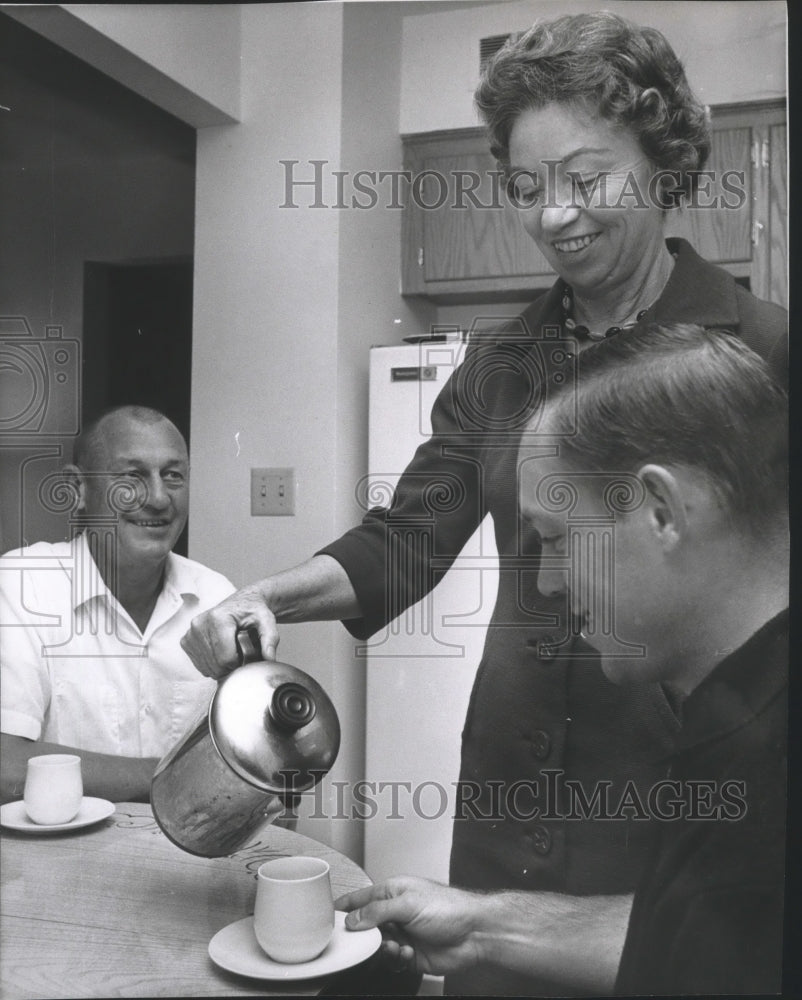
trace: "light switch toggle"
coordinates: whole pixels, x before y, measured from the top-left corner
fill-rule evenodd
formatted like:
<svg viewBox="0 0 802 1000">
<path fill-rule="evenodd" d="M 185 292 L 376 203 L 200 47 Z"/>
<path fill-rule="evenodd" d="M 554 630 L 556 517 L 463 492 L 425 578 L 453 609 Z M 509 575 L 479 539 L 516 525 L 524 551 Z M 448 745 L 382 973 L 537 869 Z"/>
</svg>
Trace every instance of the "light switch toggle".
<svg viewBox="0 0 802 1000">
<path fill-rule="evenodd" d="M 292 516 L 295 512 L 295 476 L 293 468 L 283 467 L 279 468 L 251 468 L 251 516 Z"/>
</svg>

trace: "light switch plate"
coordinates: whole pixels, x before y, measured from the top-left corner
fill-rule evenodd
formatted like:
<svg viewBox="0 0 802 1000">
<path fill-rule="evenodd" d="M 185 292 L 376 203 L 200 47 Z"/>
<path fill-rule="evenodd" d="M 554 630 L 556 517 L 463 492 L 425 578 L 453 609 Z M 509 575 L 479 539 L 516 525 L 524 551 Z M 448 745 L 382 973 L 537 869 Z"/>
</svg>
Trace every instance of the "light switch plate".
<svg viewBox="0 0 802 1000">
<path fill-rule="evenodd" d="M 295 482 L 294 469 L 284 467 L 280 468 L 251 468 L 251 516 L 292 516 L 295 512 Z"/>
</svg>

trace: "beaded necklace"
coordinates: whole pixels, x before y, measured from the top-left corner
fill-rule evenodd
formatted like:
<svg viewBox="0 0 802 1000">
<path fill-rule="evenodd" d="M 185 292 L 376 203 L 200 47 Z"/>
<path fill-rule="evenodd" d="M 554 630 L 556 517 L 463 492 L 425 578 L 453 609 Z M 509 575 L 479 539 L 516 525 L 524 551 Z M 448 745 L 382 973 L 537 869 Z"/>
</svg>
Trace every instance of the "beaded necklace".
<svg viewBox="0 0 802 1000">
<path fill-rule="evenodd" d="M 645 317 L 651 307 L 644 308 L 638 312 L 634 321 L 627 324 L 610 326 L 602 333 L 591 332 L 588 327 L 582 324 L 577 324 L 571 316 L 573 297 L 571 286 L 565 285 L 562 298 L 563 322 L 566 329 L 578 339 L 589 339 L 593 341 L 600 341 L 614 336 L 626 330 L 632 329 Z"/>
</svg>

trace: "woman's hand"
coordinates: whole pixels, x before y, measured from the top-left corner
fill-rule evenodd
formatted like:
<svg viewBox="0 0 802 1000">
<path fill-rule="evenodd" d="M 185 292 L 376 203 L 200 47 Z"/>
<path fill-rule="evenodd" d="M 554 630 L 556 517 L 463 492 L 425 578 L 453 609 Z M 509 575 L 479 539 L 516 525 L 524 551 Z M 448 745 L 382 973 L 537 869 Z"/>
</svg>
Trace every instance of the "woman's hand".
<svg viewBox="0 0 802 1000">
<path fill-rule="evenodd" d="M 484 896 L 415 877 L 399 876 L 340 897 L 335 904 L 338 909 L 349 911 L 345 926 L 353 931 L 381 926 L 383 933 L 382 953 L 396 967 L 408 967 L 414 962 L 418 972 L 440 975 L 468 968 L 482 960 L 478 930 Z"/>
<path fill-rule="evenodd" d="M 241 589 L 210 610 L 194 618 L 190 627 L 180 644 L 201 674 L 217 679 L 221 679 L 240 664 L 240 656 L 235 634 L 241 630 L 254 628 L 259 632 L 262 659 L 275 660 L 279 637 L 276 619 L 268 604 L 269 599 L 262 584 L 257 583 Z"/>
<path fill-rule="evenodd" d="M 279 637 L 277 623 L 360 618 L 361 610 L 349 578 L 340 564 L 329 555 L 317 555 L 304 563 L 239 590 L 214 608 L 196 617 L 180 644 L 202 675 L 220 679 L 240 664 L 236 635 L 239 630 L 252 629 L 258 630 L 262 659 L 275 660 Z"/>
</svg>

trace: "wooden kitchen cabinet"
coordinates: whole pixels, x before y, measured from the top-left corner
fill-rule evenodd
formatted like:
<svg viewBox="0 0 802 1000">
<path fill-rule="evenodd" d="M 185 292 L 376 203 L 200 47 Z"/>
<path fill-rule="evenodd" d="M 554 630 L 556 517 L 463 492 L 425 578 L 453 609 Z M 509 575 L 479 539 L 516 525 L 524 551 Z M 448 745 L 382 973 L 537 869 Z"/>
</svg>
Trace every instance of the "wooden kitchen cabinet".
<svg viewBox="0 0 802 1000">
<path fill-rule="evenodd" d="M 407 295 L 422 295 L 443 302 L 489 301 L 548 286 L 553 279 L 553 271 L 521 225 L 517 213 L 506 197 L 503 179 L 489 150 L 485 134 L 481 127 L 411 136 L 404 139 L 404 167 L 415 180 L 403 214 L 402 292 Z"/>
<path fill-rule="evenodd" d="M 489 152 L 483 129 L 472 128 L 404 137 L 404 165 L 412 180 L 403 219 L 402 290 L 405 295 L 424 296 L 439 302 L 483 302 L 524 297 L 551 284 L 555 274 L 522 226 L 516 209 L 508 202 L 497 166 Z M 669 235 L 684 235 L 702 256 L 727 268 L 760 297 L 786 304 L 787 200 L 785 102 L 779 101 L 713 107 L 713 144 L 706 170 L 715 172 L 716 180 L 704 181 L 706 194 L 699 196 L 699 205 L 671 215 Z M 729 190 L 723 190 L 720 179 L 727 170 Z M 720 207 L 708 207 L 715 197 Z"/>
<path fill-rule="evenodd" d="M 702 256 L 728 269 L 757 296 L 787 306 L 787 154 L 785 101 L 716 106 L 711 109 L 713 131 L 711 155 L 705 168 L 722 176 L 725 171 L 735 170 L 744 175 L 745 199 L 740 209 L 689 207 L 680 212 L 669 226 L 669 235 L 684 235 Z"/>
<path fill-rule="evenodd" d="M 503 179 L 489 148 L 482 128 L 429 134 L 405 139 L 405 167 L 417 181 L 411 189 L 404 216 L 403 294 L 420 294 L 442 301 L 483 301 L 550 285 L 554 273 L 532 239 L 527 235 L 505 193 Z"/>
</svg>

